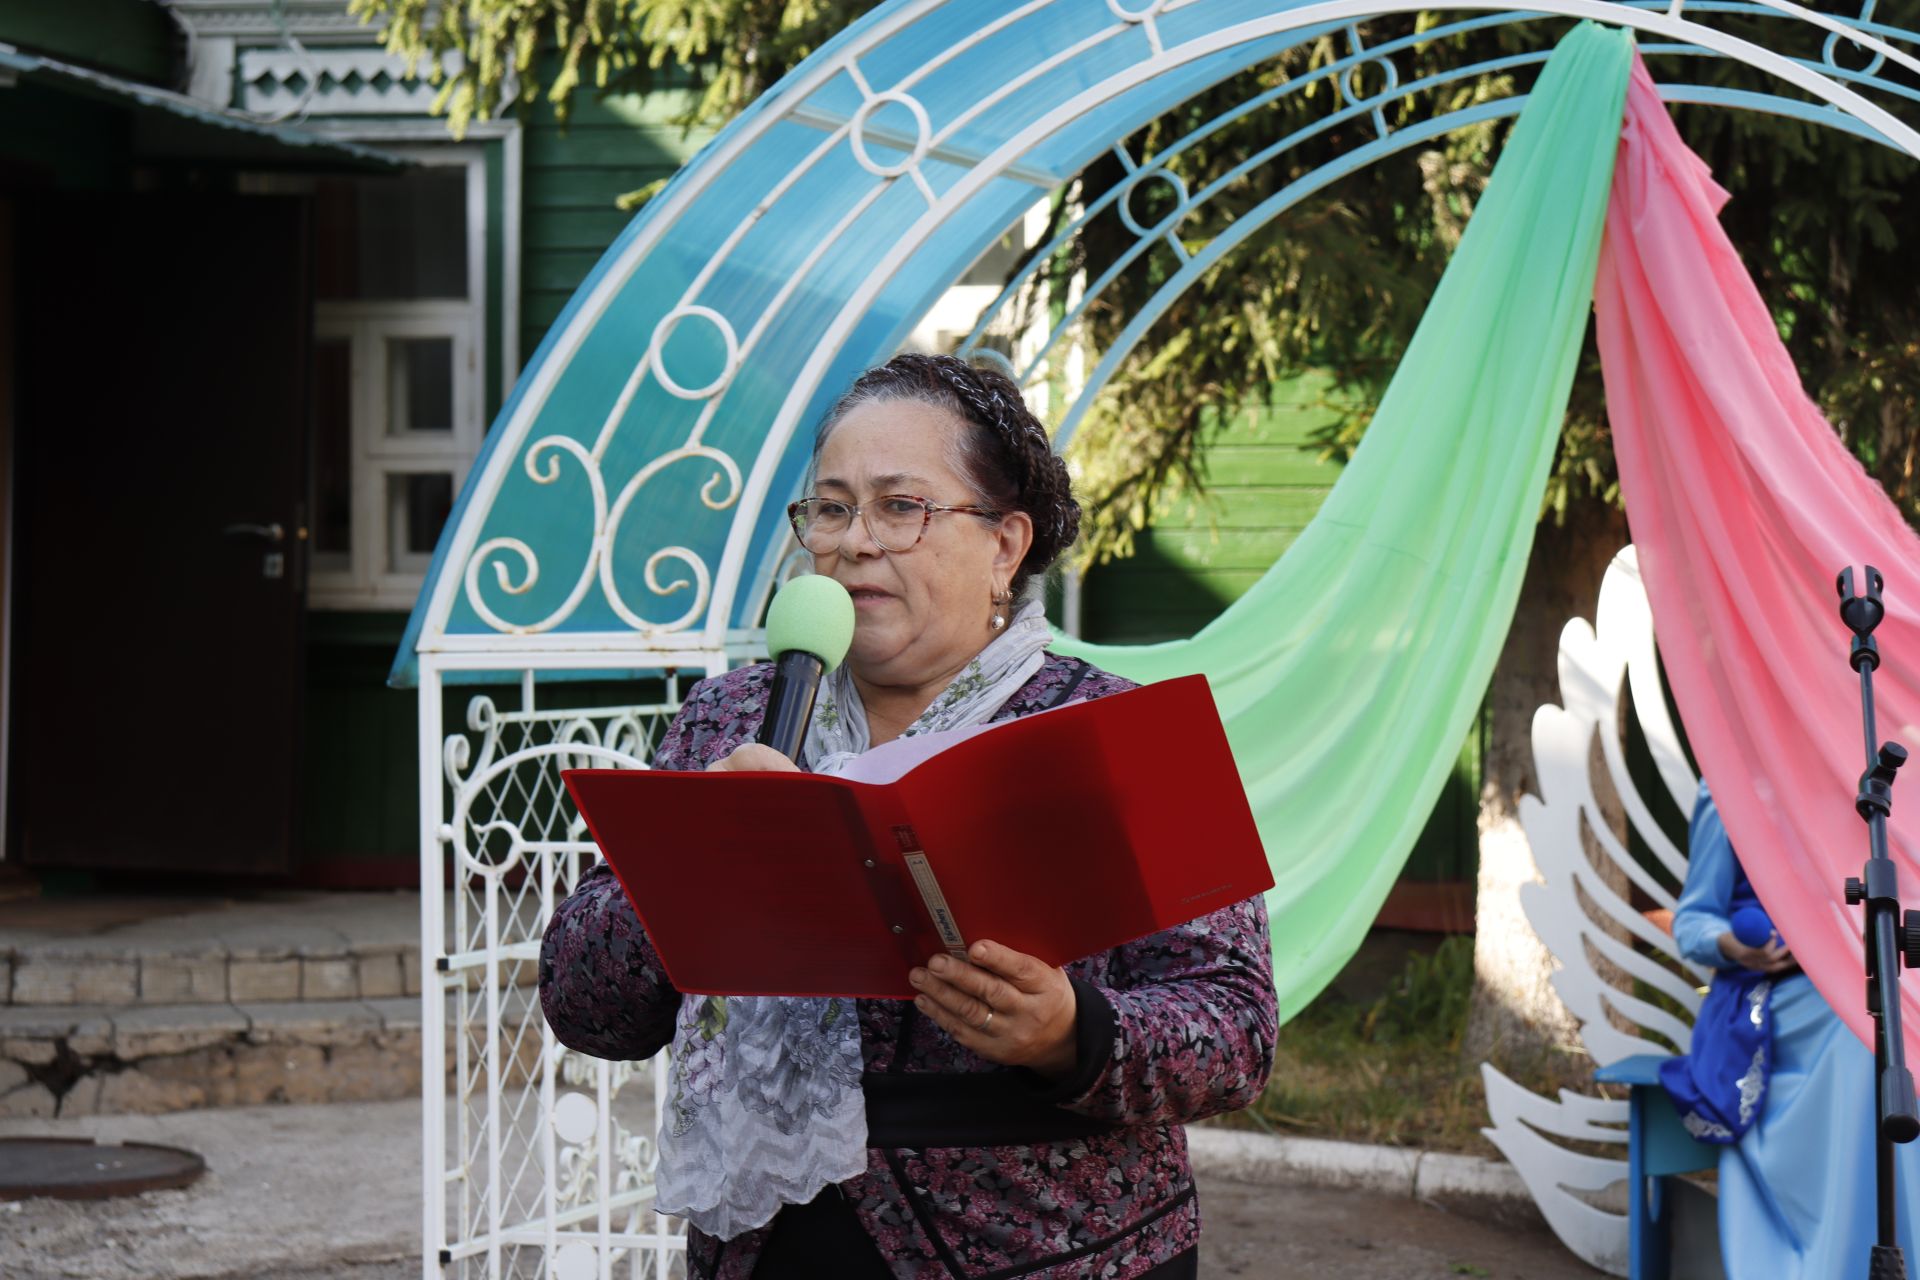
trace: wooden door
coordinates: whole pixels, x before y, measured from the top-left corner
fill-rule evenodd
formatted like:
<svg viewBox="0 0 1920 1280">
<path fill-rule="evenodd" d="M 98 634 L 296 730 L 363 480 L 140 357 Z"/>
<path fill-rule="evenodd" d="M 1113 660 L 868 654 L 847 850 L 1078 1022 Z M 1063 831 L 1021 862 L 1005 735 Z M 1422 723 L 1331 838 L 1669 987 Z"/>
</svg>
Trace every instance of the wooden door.
<svg viewBox="0 0 1920 1280">
<path fill-rule="evenodd" d="M 293 863 L 299 787 L 311 329 L 310 236 L 305 202 L 291 198 L 157 195 L 74 198 L 33 196 L 16 206 L 19 342 L 11 798 L 18 846 L 31 865 L 207 873 L 284 873 Z"/>
</svg>

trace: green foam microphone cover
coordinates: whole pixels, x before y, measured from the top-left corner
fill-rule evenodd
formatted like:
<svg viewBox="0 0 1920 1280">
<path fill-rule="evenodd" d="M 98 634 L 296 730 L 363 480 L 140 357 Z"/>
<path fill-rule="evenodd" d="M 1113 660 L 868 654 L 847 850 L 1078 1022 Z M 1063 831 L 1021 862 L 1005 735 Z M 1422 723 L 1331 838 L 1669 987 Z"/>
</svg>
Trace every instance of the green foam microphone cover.
<svg viewBox="0 0 1920 1280">
<path fill-rule="evenodd" d="M 832 578 L 811 574 L 794 578 L 778 591 L 768 611 L 766 631 L 769 653 L 775 659 L 784 653 L 796 650 L 816 655 L 830 672 L 840 664 L 850 647 L 855 624 L 855 611 L 850 595 L 842 585 Z"/>
</svg>

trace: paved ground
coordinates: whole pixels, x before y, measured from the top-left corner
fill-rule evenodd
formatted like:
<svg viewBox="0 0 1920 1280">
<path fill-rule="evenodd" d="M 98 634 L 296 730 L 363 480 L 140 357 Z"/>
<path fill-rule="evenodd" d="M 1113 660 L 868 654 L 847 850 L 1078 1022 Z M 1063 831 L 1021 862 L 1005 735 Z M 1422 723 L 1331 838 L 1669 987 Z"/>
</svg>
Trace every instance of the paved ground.
<svg viewBox="0 0 1920 1280">
<path fill-rule="evenodd" d="M 0 1276 L 20 1280 L 407 1280 L 418 1277 L 418 1102 L 215 1109 L 161 1116 L 0 1122 L 0 1135 L 47 1134 L 151 1141 L 190 1147 L 207 1157 L 210 1172 L 192 1188 L 108 1202 L 31 1201 L 0 1205 Z M 1298 1187 L 1259 1187 L 1202 1178 L 1202 1197 L 1207 1223 L 1201 1274 L 1210 1277 L 1393 1277 L 1398 1280 L 1498 1277 L 1531 1280 L 1589 1280 L 1597 1274 L 1571 1257 L 1537 1221 L 1503 1226 L 1399 1197 Z"/>
<path fill-rule="evenodd" d="M 191 1111 L 157 1116 L 108 1116 L 52 1122 L 19 1120 L 0 1121 L 0 1136 L 43 1134 L 161 1143 L 195 1150 L 206 1159 L 209 1171 L 191 1188 L 95 1203 L 37 1200 L 0 1204 L 0 1275 L 13 1280 L 117 1280 L 296 1275 L 356 1276 L 352 1263 L 419 1256 L 419 1105 L 418 1101 Z"/>
<path fill-rule="evenodd" d="M 1537 1218 L 1509 1225 L 1472 1218 L 1408 1198 L 1303 1187 L 1259 1187 L 1201 1177 L 1204 1229 L 1201 1277 L 1247 1277 L 1251 1280 L 1317 1280 L 1340 1277 L 1416 1280 L 1457 1280 L 1461 1277 L 1496 1277 L 1502 1280 L 1594 1280 L 1601 1275 L 1569 1253 Z"/>
</svg>

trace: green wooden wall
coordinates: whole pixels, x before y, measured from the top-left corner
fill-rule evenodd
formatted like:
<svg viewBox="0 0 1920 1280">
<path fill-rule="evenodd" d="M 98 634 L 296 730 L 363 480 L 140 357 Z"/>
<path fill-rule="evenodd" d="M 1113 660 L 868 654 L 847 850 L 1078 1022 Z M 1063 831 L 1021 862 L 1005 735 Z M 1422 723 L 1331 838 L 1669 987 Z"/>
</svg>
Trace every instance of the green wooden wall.
<svg viewBox="0 0 1920 1280">
<path fill-rule="evenodd" d="M 665 89 L 642 98 L 629 96 L 579 101 L 565 129 L 548 110 L 528 121 L 525 136 L 521 329 L 523 358 L 531 355 L 578 285 L 634 215 L 616 207 L 617 197 L 675 173 L 712 136 L 705 131 L 687 132 L 667 122 L 688 104 L 684 92 Z"/>
<path fill-rule="evenodd" d="M 1088 640 L 1109 643 L 1149 643 L 1190 636 L 1236 600 L 1285 552 L 1313 517 L 1340 474 L 1340 464 L 1325 458 L 1316 434 L 1333 422 L 1322 379 L 1308 377 L 1274 388 L 1265 403 L 1249 405 L 1202 428 L 1198 455 L 1206 482 L 1205 497 L 1177 495 L 1163 502 L 1129 558 L 1093 567 L 1084 579 L 1081 631 Z M 1401 878 L 1414 883 L 1470 882 L 1476 873 L 1478 800 L 1484 724 L 1477 724 L 1464 744 L 1454 770 Z"/>
<path fill-rule="evenodd" d="M 0 0 L 0 40 L 22 49 L 153 84 L 168 84 L 173 72 L 176 49 L 182 38 L 161 5 L 150 0 Z"/>
<path fill-rule="evenodd" d="M 387 671 L 405 623 L 404 614 L 317 612 L 309 614 L 302 806 L 301 877 L 313 882 L 355 887 L 404 885 L 417 881 L 418 837 L 416 692 L 386 688 Z"/>
<path fill-rule="evenodd" d="M 1332 413 L 1316 404 L 1324 392 L 1321 381 L 1309 377 L 1275 389 L 1266 404 L 1251 405 L 1202 427 L 1197 454 L 1206 484 L 1204 497 L 1177 495 L 1163 502 L 1130 557 L 1094 567 L 1085 577 L 1082 632 L 1090 640 L 1108 643 L 1148 643 L 1189 636 L 1241 595 L 1279 558 L 1312 518 L 1339 475 L 1340 464 L 1324 459 L 1313 433 L 1332 422 Z"/>
<path fill-rule="evenodd" d="M 312 611 L 308 619 L 299 879 L 320 884 L 376 886 L 415 883 L 418 863 L 417 693 L 386 688 L 385 679 L 407 619 L 399 612 Z M 617 197 L 675 173 L 709 137 L 668 123 L 687 103 L 681 90 L 667 89 L 646 96 L 580 100 L 566 129 L 545 106 L 524 121 L 521 196 L 521 300 L 516 317 L 521 361 L 535 350 L 579 283 L 633 216 L 615 206 Z M 25 83 L 0 92 L 0 166 L 46 177 L 62 189 L 111 191 L 128 185 L 131 119 L 125 110 Z M 165 83 L 172 79 L 177 34 L 161 8 L 146 0 L 97 0 L 70 5 L 38 0 L 0 0 L 0 40 L 124 75 Z M 501 404 L 500 329 L 504 251 L 503 145 L 487 141 L 489 203 L 487 369 L 484 385 L 490 417 Z M 583 706 L 656 700 L 660 690 L 642 686 L 573 682 L 541 687 L 541 705 Z M 441 710 L 449 727 L 463 723 L 468 700 L 479 690 L 470 686 L 448 690 Z M 518 688 L 494 689 L 503 706 L 518 706 Z"/>
</svg>

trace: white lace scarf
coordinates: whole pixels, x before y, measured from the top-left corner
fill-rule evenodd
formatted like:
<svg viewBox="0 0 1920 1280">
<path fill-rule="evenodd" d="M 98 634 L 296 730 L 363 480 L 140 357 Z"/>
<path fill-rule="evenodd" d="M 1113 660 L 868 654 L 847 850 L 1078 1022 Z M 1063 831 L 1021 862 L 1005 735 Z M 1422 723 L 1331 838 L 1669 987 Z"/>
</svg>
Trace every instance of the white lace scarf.
<svg viewBox="0 0 1920 1280">
<path fill-rule="evenodd" d="M 856 1177 L 868 1167 L 859 1024 L 854 1000 L 837 998 L 720 997 L 684 996 L 676 1022 L 657 1177 L 659 1210 L 682 1216 L 706 1234 L 727 1240 L 769 1223 L 783 1204 L 805 1204 L 827 1186 Z M 902 735 L 961 729 L 987 723 L 1042 666 L 1051 634 L 1039 602 L 1029 602 Z M 855 684 L 844 665 L 824 680 L 804 748 L 814 773 L 838 773 L 870 746 L 867 718 Z"/>
</svg>

